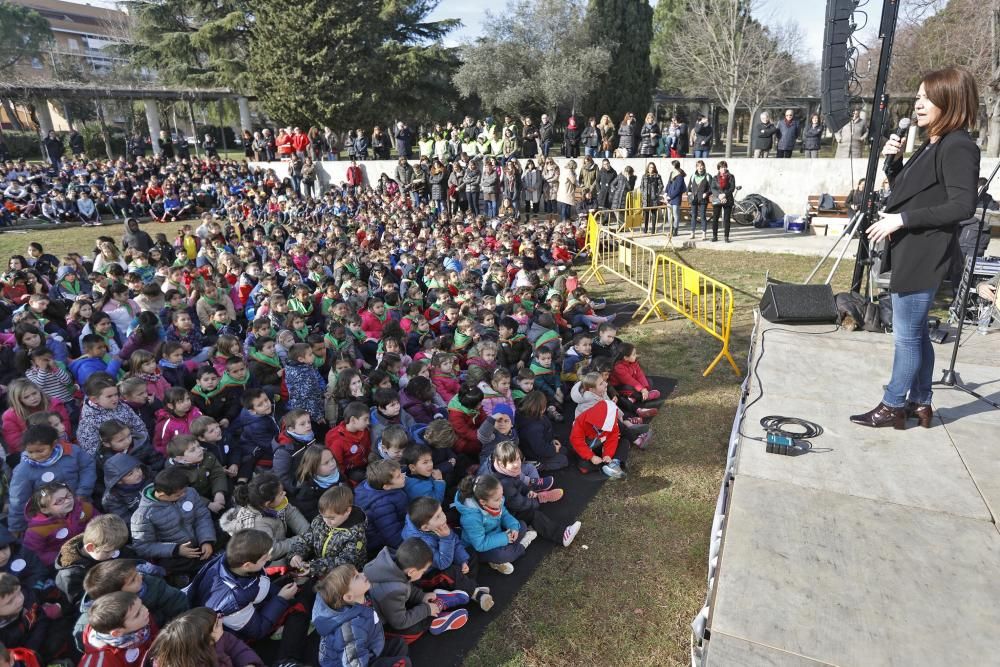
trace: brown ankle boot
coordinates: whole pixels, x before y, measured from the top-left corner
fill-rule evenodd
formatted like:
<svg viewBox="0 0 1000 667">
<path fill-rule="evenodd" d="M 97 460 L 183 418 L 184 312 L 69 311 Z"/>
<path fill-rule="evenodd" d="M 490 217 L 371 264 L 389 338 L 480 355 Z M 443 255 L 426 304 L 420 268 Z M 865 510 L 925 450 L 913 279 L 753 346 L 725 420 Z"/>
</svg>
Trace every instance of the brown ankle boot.
<svg viewBox="0 0 1000 667">
<path fill-rule="evenodd" d="M 908 402 L 906 408 L 907 417 L 913 417 L 917 419 L 919 427 L 930 428 L 933 415 L 933 407 L 929 404 L 920 404 L 912 402 Z"/>
<path fill-rule="evenodd" d="M 853 423 L 869 427 L 882 427 L 891 426 L 898 430 L 902 430 L 906 428 L 906 410 L 903 408 L 894 408 L 881 403 L 877 407 L 863 414 L 853 415 L 849 418 Z"/>
</svg>

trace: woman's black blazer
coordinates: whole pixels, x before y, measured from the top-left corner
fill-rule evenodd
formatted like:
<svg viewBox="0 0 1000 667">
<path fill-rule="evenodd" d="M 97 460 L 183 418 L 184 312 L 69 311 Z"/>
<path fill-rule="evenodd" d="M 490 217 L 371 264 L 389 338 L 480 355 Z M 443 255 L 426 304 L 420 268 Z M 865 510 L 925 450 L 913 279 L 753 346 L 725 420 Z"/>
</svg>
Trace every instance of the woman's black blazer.
<svg viewBox="0 0 1000 667">
<path fill-rule="evenodd" d="M 904 227 L 892 234 L 883 268 L 891 269 L 890 292 L 909 292 L 937 288 L 947 273 L 957 247 L 957 233 L 960 222 L 972 216 L 975 211 L 980 159 L 980 149 L 965 130 L 956 130 L 945 135 L 934 145 L 926 143 L 890 176 L 891 192 L 885 212 L 902 214 Z"/>
</svg>

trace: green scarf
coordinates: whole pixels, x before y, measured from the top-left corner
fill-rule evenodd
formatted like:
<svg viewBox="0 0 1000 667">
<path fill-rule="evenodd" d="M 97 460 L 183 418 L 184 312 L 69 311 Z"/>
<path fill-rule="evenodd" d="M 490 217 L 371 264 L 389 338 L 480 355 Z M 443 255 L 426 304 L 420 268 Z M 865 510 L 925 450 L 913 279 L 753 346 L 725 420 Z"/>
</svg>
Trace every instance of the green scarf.
<svg viewBox="0 0 1000 667">
<path fill-rule="evenodd" d="M 192 393 L 202 397 L 207 401 L 209 401 L 213 398 L 219 394 L 223 387 L 222 387 L 221 382 L 216 388 L 210 392 L 207 392 L 197 384 L 195 386 L 191 391 Z"/>
<path fill-rule="evenodd" d="M 339 341 L 330 334 L 329 333 L 324 335 L 324 339 L 329 346 L 338 351 L 340 351 L 347 348 L 351 345 L 351 341 L 347 340 Z"/>
<path fill-rule="evenodd" d="M 313 310 L 313 306 L 312 302 L 303 303 L 295 298 L 291 298 L 287 302 L 290 311 L 302 314 L 307 316 L 311 314 Z"/>
<path fill-rule="evenodd" d="M 255 360 L 265 365 L 271 366 L 277 369 L 281 368 L 280 360 L 277 355 L 267 356 L 260 351 L 255 349 L 250 349 L 250 355 L 251 359 Z"/>
<path fill-rule="evenodd" d="M 544 367 L 539 364 L 533 360 L 530 365 L 530 370 L 537 376 L 551 375 L 555 371 L 551 368 Z"/>
<path fill-rule="evenodd" d="M 457 394 L 449 402 L 447 406 L 449 410 L 454 409 L 472 417 L 477 417 L 480 411 L 478 408 L 470 409 L 461 404 Z"/>
<path fill-rule="evenodd" d="M 308 327 L 304 327 L 300 329 L 293 329 L 292 332 L 300 341 L 304 342 L 311 332 Z"/>
<path fill-rule="evenodd" d="M 245 388 L 249 380 L 249 375 L 245 380 L 239 381 L 232 377 L 227 370 L 223 375 L 220 381 L 219 388 L 220 391 L 230 386 L 237 386 Z"/>
<path fill-rule="evenodd" d="M 457 350 L 461 350 L 465 348 L 470 345 L 472 338 L 471 336 L 456 331 L 454 335 L 454 342 L 453 351 Z"/>
<path fill-rule="evenodd" d="M 70 282 L 66 280 L 63 280 L 58 284 L 74 295 L 80 295 L 81 289 L 79 281 Z"/>
<path fill-rule="evenodd" d="M 558 340 L 559 338 L 558 334 L 552 330 L 545 330 L 534 343 L 534 349 L 536 350 L 548 343 L 554 340 Z"/>
<path fill-rule="evenodd" d="M 518 389 L 512 389 L 512 397 L 516 402 L 522 399 L 527 395 L 522 390 Z"/>
</svg>

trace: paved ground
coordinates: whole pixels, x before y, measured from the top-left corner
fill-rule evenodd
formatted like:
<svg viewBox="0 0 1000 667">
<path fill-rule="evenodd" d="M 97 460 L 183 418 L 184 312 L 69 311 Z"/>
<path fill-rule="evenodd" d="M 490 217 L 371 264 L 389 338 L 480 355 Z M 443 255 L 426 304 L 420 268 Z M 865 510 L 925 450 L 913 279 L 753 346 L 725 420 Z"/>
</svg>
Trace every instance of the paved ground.
<svg viewBox="0 0 1000 667">
<path fill-rule="evenodd" d="M 910 667 L 996 664 L 1000 643 L 1000 538 L 995 521 L 1000 508 L 1000 459 L 994 453 L 1000 438 L 1000 412 L 956 389 L 937 388 L 933 397 L 936 415 L 931 429 L 921 429 L 912 420 L 906 430 L 868 429 L 850 424 L 848 417 L 877 405 L 891 366 L 891 336 L 838 331 L 804 336 L 803 332 L 830 332 L 832 325 L 788 327 L 763 323 L 755 347 L 759 373 L 752 381 L 749 397 L 764 396 L 747 410 L 739 444 L 707 646 L 707 666 L 773 665 L 783 667 L 906 665 Z M 963 342 L 957 367 L 963 379 L 996 401 L 1000 398 L 1000 331 L 982 337 L 972 332 Z M 778 414 L 818 421 L 826 431 L 812 442 L 816 451 L 795 457 L 767 454 L 764 444 L 748 438 L 762 435 L 760 417 Z M 948 364 L 952 345 L 935 346 L 939 369 Z"/>
</svg>

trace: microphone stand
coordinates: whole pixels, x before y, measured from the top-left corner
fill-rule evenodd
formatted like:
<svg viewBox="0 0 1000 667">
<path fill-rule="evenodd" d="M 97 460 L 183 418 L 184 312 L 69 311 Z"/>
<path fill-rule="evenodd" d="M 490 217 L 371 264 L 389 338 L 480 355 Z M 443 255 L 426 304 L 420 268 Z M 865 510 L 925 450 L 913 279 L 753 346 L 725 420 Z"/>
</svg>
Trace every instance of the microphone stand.
<svg viewBox="0 0 1000 667">
<path fill-rule="evenodd" d="M 962 282 L 964 289 L 960 289 L 958 296 L 959 302 L 958 328 L 955 334 L 949 366 L 943 372 L 942 379 L 932 383 L 932 386 L 945 386 L 958 389 L 995 408 L 1000 410 L 1000 404 L 963 385 L 958 378 L 955 368 L 962 335 L 964 329 L 965 319 L 968 303 L 968 293 L 971 288 L 981 239 L 985 225 L 986 207 L 984 206 L 978 222 L 978 228 L 973 251 L 967 266 L 964 270 L 964 276 Z M 979 191 L 977 197 L 977 203 L 979 202 L 1000 169 L 1000 161 L 994 168 L 986 183 Z M 996 307 L 996 296 L 992 307 Z"/>
</svg>

